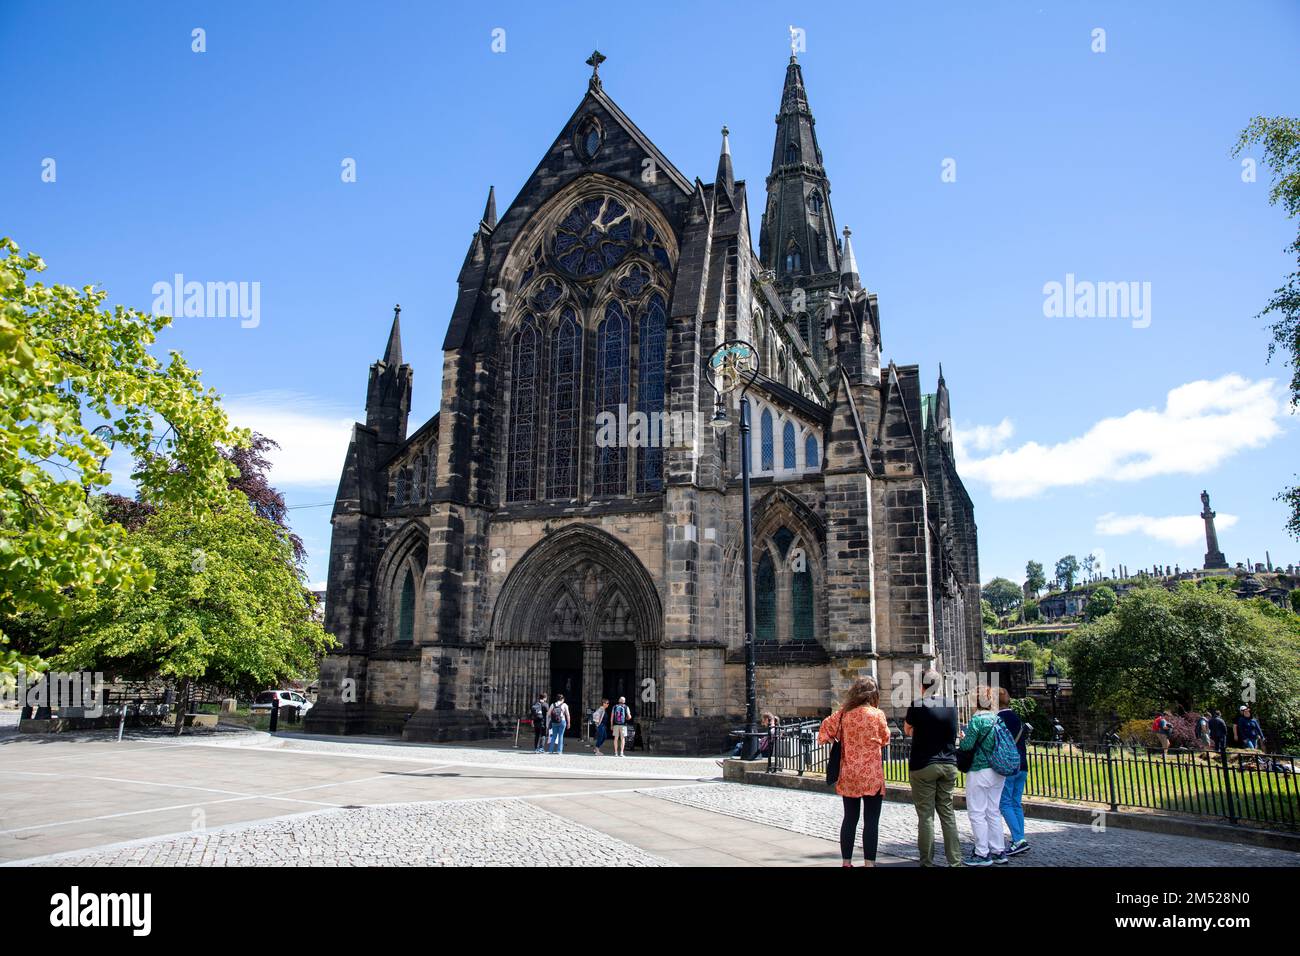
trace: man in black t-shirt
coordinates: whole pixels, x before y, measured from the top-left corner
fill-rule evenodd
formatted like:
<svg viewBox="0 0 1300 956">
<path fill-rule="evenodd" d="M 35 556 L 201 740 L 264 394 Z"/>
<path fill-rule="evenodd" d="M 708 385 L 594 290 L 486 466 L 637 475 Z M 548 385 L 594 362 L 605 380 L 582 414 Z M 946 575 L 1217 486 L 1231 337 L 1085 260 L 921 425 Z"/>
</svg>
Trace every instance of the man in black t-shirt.
<svg viewBox="0 0 1300 956">
<path fill-rule="evenodd" d="M 903 732 L 911 738 L 911 756 L 909 762 L 909 775 L 914 805 L 918 818 L 918 842 L 921 866 L 933 866 L 934 816 L 937 810 L 942 828 L 945 855 L 950 867 L 960 866 L 961 853 L 952 795 L 957 781 L 956 746 L 958 719 L 954 702 L 940 697 L 940 676 L 931 669 L 922 676 L 922 696 L 907 709 Z"/>
</svg>

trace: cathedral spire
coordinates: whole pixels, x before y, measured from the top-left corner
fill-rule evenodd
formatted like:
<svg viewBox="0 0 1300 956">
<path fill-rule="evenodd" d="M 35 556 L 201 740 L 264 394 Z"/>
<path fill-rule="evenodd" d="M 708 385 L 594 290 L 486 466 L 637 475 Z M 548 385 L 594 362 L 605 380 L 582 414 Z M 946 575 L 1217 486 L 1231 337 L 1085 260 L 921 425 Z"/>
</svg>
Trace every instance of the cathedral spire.
<svg viewBox="0 0 1300 956">
<path fill-rule="evenodd" d="M 851 229 L 846 225 L 843 230 L 843 246 L 840 272 L 841 276 L 841 289 L 861 289 L 860 275 L 851 243 Z"/>
<path fill-rule="evenodd" d="M 401 305 L 397 305 L 383 358 L 370 365 L 366 405 L 366 425 L 376 432 L 381 448 L 389 451 L 405 439 L 412 392 L 412 368 L 403 362 L 400 326 Z"/>
<path fill-rule="evenodd" d="M 399 366 L 403 364 L 402 355 L 400 324 L 400 315 L 401 307 L 399 303 L 394 308 L 394 316 L 384 356 L 382 361 L 388 366 Z"/>
<path fill-rule="evenodd" d="M 815 132 L 815 121 L 810 108 L 800 63 L 793 54 L 787 66 L 776 124 L 776 130 L 770 174 L 767 178 L 767 201 L 760 231 L 760 258 L 766 268 L 773 270 L 780 280 L 823 275 L 832 283 L 841 267 L 833 213 L 830 204 L 830 188 Z"/>
<path fill-rule="evenodd" d="M 494 229 L 497 224 L 497 213 L 494 186 L 490 186 L 487 200 L 481 222 L 489 229 Z"/>
<path fill-rule="evenodd" d="M 724 190 L 729 198 L 734 199 L 734 173 L 729 142 L 729 130 L 725 124 L 722 128 L 722 144 L 715 182 L 716 187 Z"/>
</svg>

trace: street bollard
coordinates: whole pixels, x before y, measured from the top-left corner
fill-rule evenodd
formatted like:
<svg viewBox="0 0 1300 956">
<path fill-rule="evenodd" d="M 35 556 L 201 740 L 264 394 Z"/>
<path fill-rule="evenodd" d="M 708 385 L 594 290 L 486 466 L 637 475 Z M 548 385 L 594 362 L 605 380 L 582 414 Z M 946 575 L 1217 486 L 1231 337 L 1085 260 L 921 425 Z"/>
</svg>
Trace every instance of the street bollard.
<svg viewBox="0 0 1300 956">
<path fill-rule="evenodd" d="M 279 712 L 280 708 L 278 694 L 273 699 L 271 705 L 269 732 L 274 733 L 278 731 Z"/>
</svg>

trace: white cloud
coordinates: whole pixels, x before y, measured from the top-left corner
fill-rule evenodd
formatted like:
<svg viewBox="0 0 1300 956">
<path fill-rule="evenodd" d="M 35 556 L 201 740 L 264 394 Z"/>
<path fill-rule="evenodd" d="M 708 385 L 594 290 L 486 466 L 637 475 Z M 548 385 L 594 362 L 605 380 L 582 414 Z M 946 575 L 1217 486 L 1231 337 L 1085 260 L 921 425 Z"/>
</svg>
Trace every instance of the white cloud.
<svg viewBox="0 0 1300 956">
<path fill-rule="evenodd" d="M 259 392 L 227 399 L 224 404 L 232 424 L 256 430 L 279 444 L 280 448 L 270 453 L 272 483 L 277 486 L 335 486 L 338 482 L 355 418 L 346 411 L 306 395 L 282 392 Z"/>
<path fill-rule="evenodd" d="M 1000 450 L 1014 435 L 1014 427 L 1009 418 L 1005 418 L 998 424 L 993 426 L 983 425 L 967 428 L 955 427 L 953 435 L 954 448 L 958 456 L 964 456 L 972 451 L 988 452 Z"/>
<path fill-rule="evenodd" d="M 1172 474 L 1197 474 L 1210 470 L 1240 451 L 1261 447 L 1283 432 L 1278 420 L 1284 410 L 1272 380 L 1251 381 L 1233 373 L 1214 380 L 1199 380 L 1169 390 L 1164 409 L 1137 409 L 1122 416 L 1100 420 L 1080 436 L 1046 446 L 1033 441 L 981 458 L 971 457 L 964 447 L 957 449 L 962 475 L 988 484 L 995 499 L 1029 498 L 1052 488 L 1084 485 L 1104 480 L 1131 481 Z"/>
<path fill-rule="evenodd" d="M 1204 522 L 1198 514 L 1155 517 L 1141 514 L 1127 515 L 1108 513 L 1098 517 L 1095 526 L 1096 533 L 1110 536 L 1140 534 L 1171 545 L 1188 547 L 1204 540 Z M 1230 528 L 1238 522 L 1238 516 L 1218 512 L 1215 523 L 1217 529 Z"/>
</svg>

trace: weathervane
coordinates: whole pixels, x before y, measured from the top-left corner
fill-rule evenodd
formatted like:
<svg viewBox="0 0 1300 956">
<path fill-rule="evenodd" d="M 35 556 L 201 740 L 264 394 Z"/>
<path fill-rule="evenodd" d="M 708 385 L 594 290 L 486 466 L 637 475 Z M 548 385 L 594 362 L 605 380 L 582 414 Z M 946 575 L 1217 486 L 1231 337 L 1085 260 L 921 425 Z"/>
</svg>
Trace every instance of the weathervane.
<svg viewBox="0 0 1300 956">
<path fill-rule="evenodd" d="M 602 85 L 598 73 L 600 65 L 608 58 L 595 49 L 590 57 L 585 61 L 587 65 L 591 66 L 593 71 L 590 80 L 590 85 L 598 87 Z"/>
</svg>

